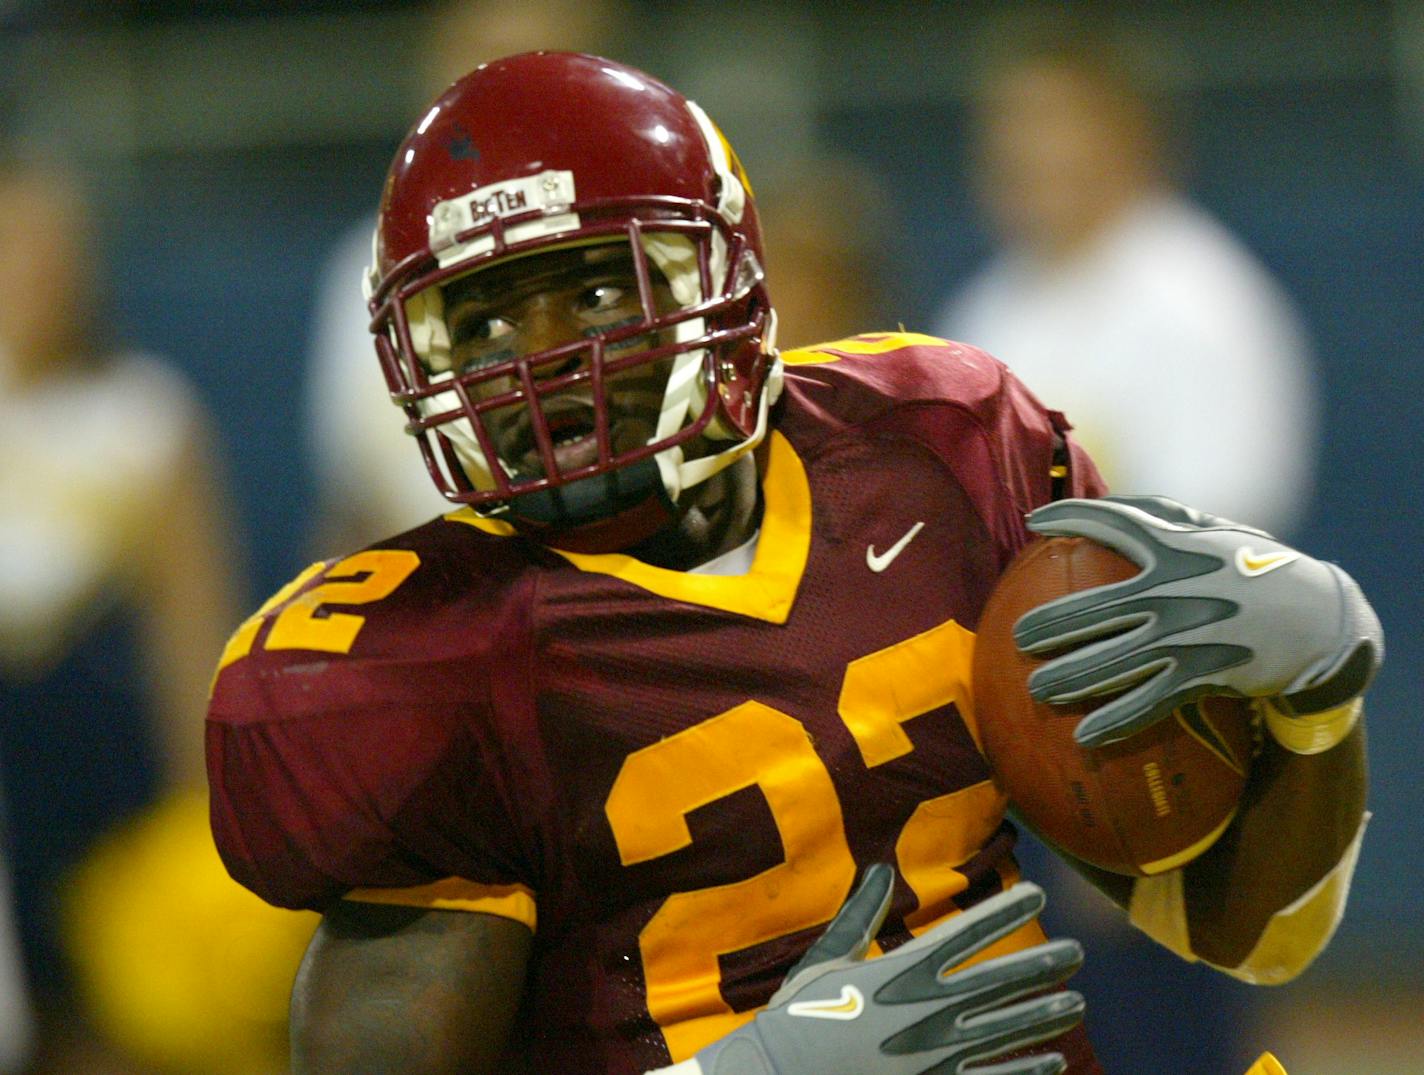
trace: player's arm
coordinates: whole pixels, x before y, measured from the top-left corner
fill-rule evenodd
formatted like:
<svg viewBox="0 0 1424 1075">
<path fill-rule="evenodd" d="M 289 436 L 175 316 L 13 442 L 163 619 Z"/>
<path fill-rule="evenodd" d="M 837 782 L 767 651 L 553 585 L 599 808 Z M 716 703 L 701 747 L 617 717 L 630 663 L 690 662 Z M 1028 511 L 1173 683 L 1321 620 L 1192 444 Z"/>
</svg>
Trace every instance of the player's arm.
<svg viewBox="0 0 1424 1075">
<path fill-rule="evenodd" d="M 1358 723 L 1345 740 L 1324 753 L 1303 756 L 1285 749 L 1269 735 L 1255 764 L 1238 819 L 1208 852 L 1181 870 L 1181 878 L 1146 878 L 1135 889 L 1129 909 L 1136 923 L 1159 940 L 1172 942 L 1214 965 L 1252 981 L 1270 985 L 1294 977 L 1324 947 L 1342 912 L 1364 827 L 1366 780 L 1363 724 Z M 1173 938 L 1175 886 L 1180 884 L 1190 936 Z"/>
<path fill-rule="evenodd" d="M 1081 1020 L 1084 1000 L 1073 991 L 1030 996 L 1062 983 L 1083 961 L 1077 942 L 1060 939 L 946 973 L 1036 916 L 1044 905 L 1041 890 L 1025 883 L 970 910 L 878 960 L 863 960 L 889 906 L 894 871 L 880 865 L 869 870 L 865 880 L 757 1019 L 665 1072 L 683 1075 L 833 1075 L 870 1070 L 919 1072 L 925 1063 L 950 1064 L 953 1070 L 1055 1037 Z M 532 934 L 521 923 L 489 915 L 343 901 L 326 913 L 297 975 L 291 1014 L 293 1075 L 391 1072 L 403 1075 L 485 1075 L 496 1071 L 519 1004 Z M 1065 1067 L 1059 1054 L 1017 1057 L 992 1069 L 999 1075 L 1052 1075 Z"/>
<path fill-rule="evenodd" d="M 203 739 L 195 729 L 206 707 L 212 665 L 239 616 L 237 565 L 240 561 L 230 535 L 237 531 L 230 521 L 230 503 L 213 476 L 222 472 L 203 431 L 193 430 L 184 445 L 183 481 L 172 483 L 152 508 L 154 534 L 171 535 L 171 540 L 146 541 L 131 554 L 141 576 L 135 592 L 142 604 L 146 676 L 152 693 L 157 724 L 154 730 L 165 784 L 173 790 L 204 787 Z"/>
<path fill-rule="evenodd" d="M 1107 697 L 1074 731 L 1079 742 L 1094 747 L 1135 733 L 1194 697 L 1222 693 L 1253 697 L 1264 716 L 1264 743 L 1235 822 L 1212 849 L 1180 871 L 1135 881 L 1074 864 L 1124 907 L 1136 925 L 1186 958 L 1201 958 L 1243 979 L 1264 984 L 1285 981 L 1299 973 L 1327 943 L 1343 911 L 1365 821 L 1366 772 L 1361 698 L 1384 654 L 1379 622 L 1356 584 L 1338 566 L 1314 560 L 1262 533 L 1155 497 L 1060 501 L 1034 512 L 1029 526 L 1040 533 L 1087 536 L 1131 558 L 1143 571 L 1126 581 L 1074 594 L 1029 611 L 1015 626 L 1015 640 L 1028 652 L 1057 655 L 1030 676 L 1030 692 L 1042 702 L 1068 702 Z"/>
<path fill-rule="evenodd" d="M 404 907 L 342 900 L 326 912 L 297 974 L 291 1008 L 293 1075 L 400 1072 L 404 1075 L 481 1075 L 494 1072 L 509 1035 L 522 991 L 532 932 L 520 922 L 488 914 Z"/>
<path fill-rule="evenodd" d="M 1211 849 L 1184 868 L 1158 877 L 1138 879 L 1104 871 L 1065 854 L 1065 860 L 1127 912 L 1137 926 L 1186 959 L 1201 959 L 1240 978 L 1262 984 L 1282 983 L 1299 973 L 1326 944 L 1343 907 L 1364 823 L 1365 764 L 1363 723 L 1358 725 L 1342 743 L 1326 753 L 1308 756 L 1291 753 L 1268 737 L 1256 762 L 1237 818 Z"/>
</svg>

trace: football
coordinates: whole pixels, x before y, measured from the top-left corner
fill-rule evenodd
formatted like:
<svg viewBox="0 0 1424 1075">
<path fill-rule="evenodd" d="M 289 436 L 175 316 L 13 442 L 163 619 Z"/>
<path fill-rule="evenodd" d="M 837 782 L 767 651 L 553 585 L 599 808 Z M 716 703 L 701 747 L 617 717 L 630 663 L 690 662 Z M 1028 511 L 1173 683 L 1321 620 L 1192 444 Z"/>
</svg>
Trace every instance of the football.
<svg viewBox="0 0 1424 1075">
<path fill-rule="evenodd" d="M 979 623 L 973 665 L 974 714 L 980 745 L 1017 814 L 1043 838 L 1084 862 L 1115 873 L 1143 876 L 1178 868 L 1210 847 L 1234 818 L 1247 779 L 1255 741 L 1251 706 L 1245 699 L 1215 695 L 1181 707 L 1170 717 L 1115 743 L 1087 750 L 1074 742 L 1073 728 L 1102 698 L 1062 706 L 1036 702 L 1027 691 L 1027 678 L 1034 668 L 1048 659 L 1025 655 L 1013 644 L 1012 627 L 1021 614 L 1058 596 L 1126 579 L 1138 573 L 1138 566 L 1115 552 L 1086 539 L 1055 537 L 1036 540 L 1019 553 L 996 585 Z"/>
</svg>

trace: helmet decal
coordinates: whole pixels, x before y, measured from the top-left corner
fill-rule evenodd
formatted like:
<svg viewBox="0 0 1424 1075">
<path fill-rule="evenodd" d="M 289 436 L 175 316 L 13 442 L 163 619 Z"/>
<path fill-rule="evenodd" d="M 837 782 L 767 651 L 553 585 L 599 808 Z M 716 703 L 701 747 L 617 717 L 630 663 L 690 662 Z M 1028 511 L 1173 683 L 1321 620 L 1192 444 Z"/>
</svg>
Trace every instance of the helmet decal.
<svg viewBox="0 0 1424 1075">
<path fill-rule="evenodd" d="M 560 234 L 579 228 L 579 214 L 565 210 L 575 201 L 574 175 L 568 171 L 546 171 L 537 175 L 504 180 L 478 188 L 466 195 L 437 203 L 430 213 L 429 244 L 441 267 L 459 263 L 494 250 L 495 238 L 488 234 L 477 235 L 464 243 L 457 237 L 493 220 L 516 216 L 523 221 L 504 230 L 505 242 L 516 243 L 540 236 Z"/>
</svg>

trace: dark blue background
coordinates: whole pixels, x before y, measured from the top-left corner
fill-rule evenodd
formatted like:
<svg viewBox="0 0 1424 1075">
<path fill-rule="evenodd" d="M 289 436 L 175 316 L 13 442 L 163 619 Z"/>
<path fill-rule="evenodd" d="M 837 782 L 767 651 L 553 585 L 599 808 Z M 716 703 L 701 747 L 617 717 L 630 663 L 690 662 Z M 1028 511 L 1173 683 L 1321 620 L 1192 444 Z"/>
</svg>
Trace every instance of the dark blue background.
<svg viewBox="0 0 1424 1075">
<path fill-rule="evenodd" d="M 1420 452 L 1424 387 L 1424 171 L 1401 130 L 1396 86 L 1383 67 L 1347 78 L 1220 82 L 1188 92 L 1189 189 L 1244 237 L 1299 300 L 1314 338 L 1324 390 L 1323 452 L 1317 490 L 1302 544 L 1347 566 L 1378 604 L 1391 652 L 1370 704 L 1374 819 L 1345 924 L 1320 973 L 1358 982 L 1395 978 L 1423 986 L 1424 926 L 1416 915 L 1414 881 L 1424 833 L 1414 762 L 1421 751 L 1416 716 L 1421 644 L 1418 623 L 1424 571 L 1424 465 Z M 331 244 L 371 206 L 399 132 L 386 139 L 314 147 L 157 153 L 131 162 L 110 180 L 107 222 L 114 295 L 120 323 L 130 338 L 169 356 L 192 376 L 216 416 L 237 504 L 250 602 L 272 591 L 310 558 L 314 485 L 304 450 L 304 364 L 314 281 Z M 891 259 L 900 322 L 927 330 L 938 302 L 988 251 L 962 176 L 961 112 L 953 102 L 927 101 L 910 107 L 840 94 L 818 119 L 824 141 L 882 171 L 900 224 Z M 177 5 L 238 13 L 275 5 Z M 1389 5 L 1361 5 L 1373 18 L 1387 17 Z"/>
</svg>

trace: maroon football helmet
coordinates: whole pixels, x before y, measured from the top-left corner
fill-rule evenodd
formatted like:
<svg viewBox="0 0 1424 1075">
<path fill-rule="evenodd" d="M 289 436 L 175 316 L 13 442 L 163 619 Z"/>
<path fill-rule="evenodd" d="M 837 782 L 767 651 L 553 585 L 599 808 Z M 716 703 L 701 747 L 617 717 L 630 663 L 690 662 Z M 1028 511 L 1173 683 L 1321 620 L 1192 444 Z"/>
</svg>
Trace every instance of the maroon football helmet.
<svg viewBox="0 0 1424 1075">
<path fill-rule="evenodd" d="M 765 434 L 768 408 L 781 384 L 772 313 L 764 287 L 761 236 L 750 187 L 732 149 L 704 113 L 685 97 L 641 71 L 589 55 L 536 52 L 482 65 L 450 87 L 427 111 L 399 148 L 385 184 L 367 287 L 377 348 L 393 400 L 403 408 L 435 482 L 445 496 L 572 546 L 570 535 L 595 535 L 583 547 L 625 545 L 667 522 L 680 494 L 754 447 Z M 536 254 L 617 243 L 630 251 L 640 314 L 545 350 L 460 365 L 445 316 L 447 288 L 489 268 Z M 620 377 L 656 369 L 662 399 L 653 434 L 629 445 L 612 404 Z"/>
</svg>

